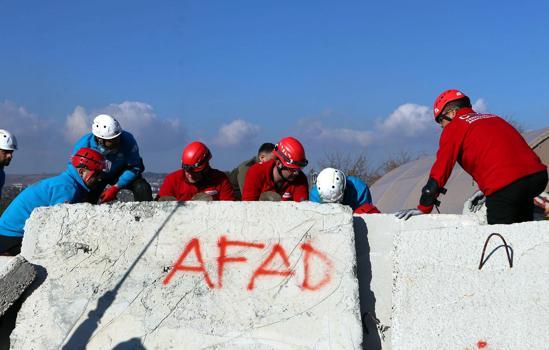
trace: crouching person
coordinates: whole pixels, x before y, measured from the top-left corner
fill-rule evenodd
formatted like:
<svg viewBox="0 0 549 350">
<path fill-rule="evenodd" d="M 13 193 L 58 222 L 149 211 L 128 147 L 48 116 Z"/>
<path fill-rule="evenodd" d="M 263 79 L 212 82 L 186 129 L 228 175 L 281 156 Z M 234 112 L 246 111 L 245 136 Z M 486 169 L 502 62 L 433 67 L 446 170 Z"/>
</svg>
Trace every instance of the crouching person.
<svg viewBox="0 0 549 350">
<path fill-rule="evenodd" d="M 372 214 L 381 212 L 372 204 L 371 195 L 368 186 L 363 181 L 356 177 L 352 176 L 347 177 L 341 170 L 330 168 L 325 168 L 319 174 L 317 178 L 316 184 L 311 191 L 310 196 L 311 201 L 319 203 L 338 203 L 350 206 L 355 214 Z"/>
<path fill-rule="evenodd" d="M 83 147 L 91 148 L 100 152 L 110 164 L 109 168 L 104 174 L 102 178 L 92 190 L 87 201 L 93 204 L 109 202 L 115 200 L 118 192 L 122 189 L 127 189 L 134 193 L 134 201 L 152 201 L 152 192 L 150 184 L 142 177 L 144 166 L 136 140 L 130 132 L 123 131 L 118 121 L 110 115 L 102 114 L 93 119 L 92 132 L 85 135 L 76 143 L 73 152 Z M 107 185 L 111 185 L 109 188 L 105 189 Z"/>
<path fill-rule="evenodd" d="M 106 168 L 105 158 L 98 151 L 88 148 L 81 148 L 72 156 L 66 171 L 57 176 L 43 180 L 27 188 L 14 199 L 0 218 L 0 255 L 15 255 L 19 254 L 24 233 L 25 223 L 35 208 L 65 203 L 77 203 L 85 201 L 86 195 L 97 182 Z"/>
<path fill-rule="evenodd" d="M 234 200 L 234 195 L 232 186 L 227 176 L 224 172 L 210 167 L 209 161 L 212 157 L 211 153 L 207 146 L 201 142 L 195 141 L 186 146 L 182 155 L 182 169 L 178 170 L 167 175 L 159 189 L 158 200 L 162 201 L 171 200 L 183 201 L 194 200 Z"/>
<path fill-rule="evenodd" d="M 296 139 L 292 137 L 285 137 L 276 144 L 273 153 L 275 158 L 262 163 L 257 163 L 251 166 L 248 172 L 244 183 L 242 201 L 253 201 L 264 200 L 271 201 L 276 200 L 302 202 L 308 199 L 309 195 L 307 178 L 301 169 L 308 165 L 303 145 Z"/>
</svg>

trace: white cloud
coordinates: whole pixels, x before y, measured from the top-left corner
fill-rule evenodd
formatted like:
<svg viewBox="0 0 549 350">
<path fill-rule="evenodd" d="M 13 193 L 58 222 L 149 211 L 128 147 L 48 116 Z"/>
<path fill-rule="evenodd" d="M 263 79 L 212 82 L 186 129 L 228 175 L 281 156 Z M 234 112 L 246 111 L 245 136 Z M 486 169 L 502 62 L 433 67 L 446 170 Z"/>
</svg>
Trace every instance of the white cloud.
<svg viewBox="0 0 549 350">
<path fill-rule="evenodd" d="M 433 127 L 434 121 L 432 111 L 429 107 L 411 103 L 407 103 L 400 106 L 377 126 L 379 130 L 387 134 L 396 133 L 410 137 L 416 136 L 421 133 Z"/>
<path fill-rule="evenodd" d="M 472 107 L 476 112 L 481 113 L 486 113 L 488 109 L 485 101 L 483 98 L 479 98 L 478 100 L 473 103 Z"/>
<path fill-rule="evenodd" d="M 216 144 L 220 146 L 233 146 L 247 143 L 258 135 L 260 128 L 259 126 L 243 120 L 241 119 L 237 119 L 227 124 L 222 125 L 219 130 L 218 135 L 214 142 Z"/>
<path fill-rule="evenodd" d="M 83 107 L 77 106 L 75 109 L 65 120 L 66 136 L 69 141 L 74 142 L 82 136 L 91 131 L 91 124 L 94 117 L 102 112 L 113 116 L 119 121 L 123 129 L 131 133 L 136 139 L 141 149 L 149 147 L 155 151 L 184 145 L 185 141 L 185 133 L 178 119 L 164 119 L 157 117 L 152 106 L 144 102 L 132 101 L 125 101 L 119 104 L 111 104 L 88 113 Z"/>
<path fill-rule="evenodd" d="M 306 136 L 317 141 L 334 141 L 343 142 L 349 144 L 358 144 L 362 146 L 367 146 L 373 140 L 373 134 L 371 131 L 350 129 L 346 128 L 332 128 L 325 125 L 322 121 L 304 120 L 300 124 L 305 130 Z"/>
</svg>

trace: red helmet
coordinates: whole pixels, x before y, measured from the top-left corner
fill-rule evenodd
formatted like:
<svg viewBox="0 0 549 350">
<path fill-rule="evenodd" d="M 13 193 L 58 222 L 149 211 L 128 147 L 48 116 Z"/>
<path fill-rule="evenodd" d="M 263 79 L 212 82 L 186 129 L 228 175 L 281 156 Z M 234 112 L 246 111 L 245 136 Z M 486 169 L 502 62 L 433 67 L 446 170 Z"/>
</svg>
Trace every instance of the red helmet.
<svg viewBox="0 0 549 350">
<path fill-rule="evenodd" d="M 195 141 L 187 145 L 183 151 L 182 158 L 182 168 L 189 171 L 196 172 L 200 172 L 206 168 L 209 164 L 209 160 L 212 158 L 211 153 L 207 146 L 199 141 Z"/>
<path fill-rule="evenodd" d="M 103 171 L 107 170 L 107 164 L 105 159 L 103 155 L 99 152 L 93 149 L 89 148 L 80 148 L 71 158 L 71 164 L 76 168 L 81 168 L 83 167 L 95 172 L 96 171 Z"/>
<path fill-rule="evenodd" d="M 284 137 L 276 144 L 273 152 L 275 155 L 282 163 L 285 167 L 297 169 L 304 167 L 308 164 L 308 162 L 305 156 L 305 151 L 301 143 L 296 139 L 292 137 Z"/>
<path fill-rule="evenodd" d="M 441 114 L 445 106 L 450 102 L 464 98 L 469 99 L 463 92 L 454 89 L 450 89 L 445 91 L 438 96 L 435 100 L 433 110 L 435 119 Z"/>
<path fill-rule="evenodd" d="M 89 179 L 93 177 L 97 172 L 103 172 L 108 170 L 108 166 L 107 162 L 104 157 L 101 153 L 93 149 L 89 148 L 80 148 L 71 158 L 71 164 L 76 168 L 85 168 L 91 171 L 82 179 L 87 183 Z"/>
</svg>

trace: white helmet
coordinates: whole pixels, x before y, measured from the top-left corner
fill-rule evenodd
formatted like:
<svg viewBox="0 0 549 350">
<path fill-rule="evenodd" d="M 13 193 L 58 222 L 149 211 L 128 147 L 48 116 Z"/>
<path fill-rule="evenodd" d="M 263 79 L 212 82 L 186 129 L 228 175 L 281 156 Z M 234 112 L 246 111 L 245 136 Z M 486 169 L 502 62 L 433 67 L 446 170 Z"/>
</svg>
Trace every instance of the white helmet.
<svg viewBox="0 0 549 350">
<path fill-rule="evenodd" d="M 1 150 L 5 150 L 12 151 L 17 150 L 17 141 L 15 137 L 15 136 L 6 130 L 0 129 L 0 148 Z"/>
<path fill-rule="evenodd" d="M 316 185 L 321 201 L 325 203 L 334 203 L 339 202 L 343 199 L 344 193 L 346 186 L 346 178 L 345 174 L 341 171 L 337 169 L 331 168 L 325 168 L 319 173 L 317 178 Z"/>
<path fill-rule="evenodd" d="M 94 119 L 92 127 L 92 133 L 97 137 L 103 139 L 113 139 L 117 137 L 122 133 L 122 129 L 119 123 L 116 119 L 109 115 L 105 114 L 100 114 Z"/>
</svg>

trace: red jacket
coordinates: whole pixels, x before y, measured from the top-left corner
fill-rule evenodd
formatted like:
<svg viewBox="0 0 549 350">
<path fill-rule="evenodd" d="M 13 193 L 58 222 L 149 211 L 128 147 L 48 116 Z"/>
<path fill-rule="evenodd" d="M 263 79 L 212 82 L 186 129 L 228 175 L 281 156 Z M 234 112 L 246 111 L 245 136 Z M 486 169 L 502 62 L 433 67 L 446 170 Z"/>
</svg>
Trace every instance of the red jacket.
<svg viewBox="0 0 549 350">
<path fill-rule="evenodd" d="M 283 201 L 296 201 L 298 202 L 308 200 L 309 196 L 308 189 L 308 182 L 306 177 L 301 170 L 295 180 L 291 182 L 284 182 L 282 186 L 277 189 L 273 179 L 273 169 L 275 165 L 275 160 L 271 160 L 263 163 L 257 163 L 250 167 L 246 175 L 243 191 L 242 200 L 245 201 L 257 201 L 262 193 L 272 191 L 281 195 Z"/>
<path fill-rule="evenodd" d="M 198 193 L 205 193 L 212 196 L 214 200 L 234 200 L 234 195 L 232 187 L 226 174 L 216 169 L 212 168 L 204 180 L 196 184 L 188 183 L 185 177 L 184 170 L 180 169 L 167 175 L 163 183 L 160 188 L 158 196 L 160 197 L 167 196 L 173 196 L 179 201 L 186 201 L 191 200 L 194 195 Z"/>
<path fill-rule="evenodd" d="M 488 196 L 519 179 L 532 174 L 546 170 L 547 168 L 522 137 L 517 130 L 504 120 L 496 115 L 475 113 L 471 108 L 463 108 L 458 110 L 455 117 L 442 131 L 437 158 L 431 169 L 430 175 L 438 184 L 440 188 L 444 187 L 457 161 L 467 173 L 471 175 L 483 193 Z M 433 208 L 420 205 L 417 207 L 425 213 L 429 213 Z"/>
</svg>

